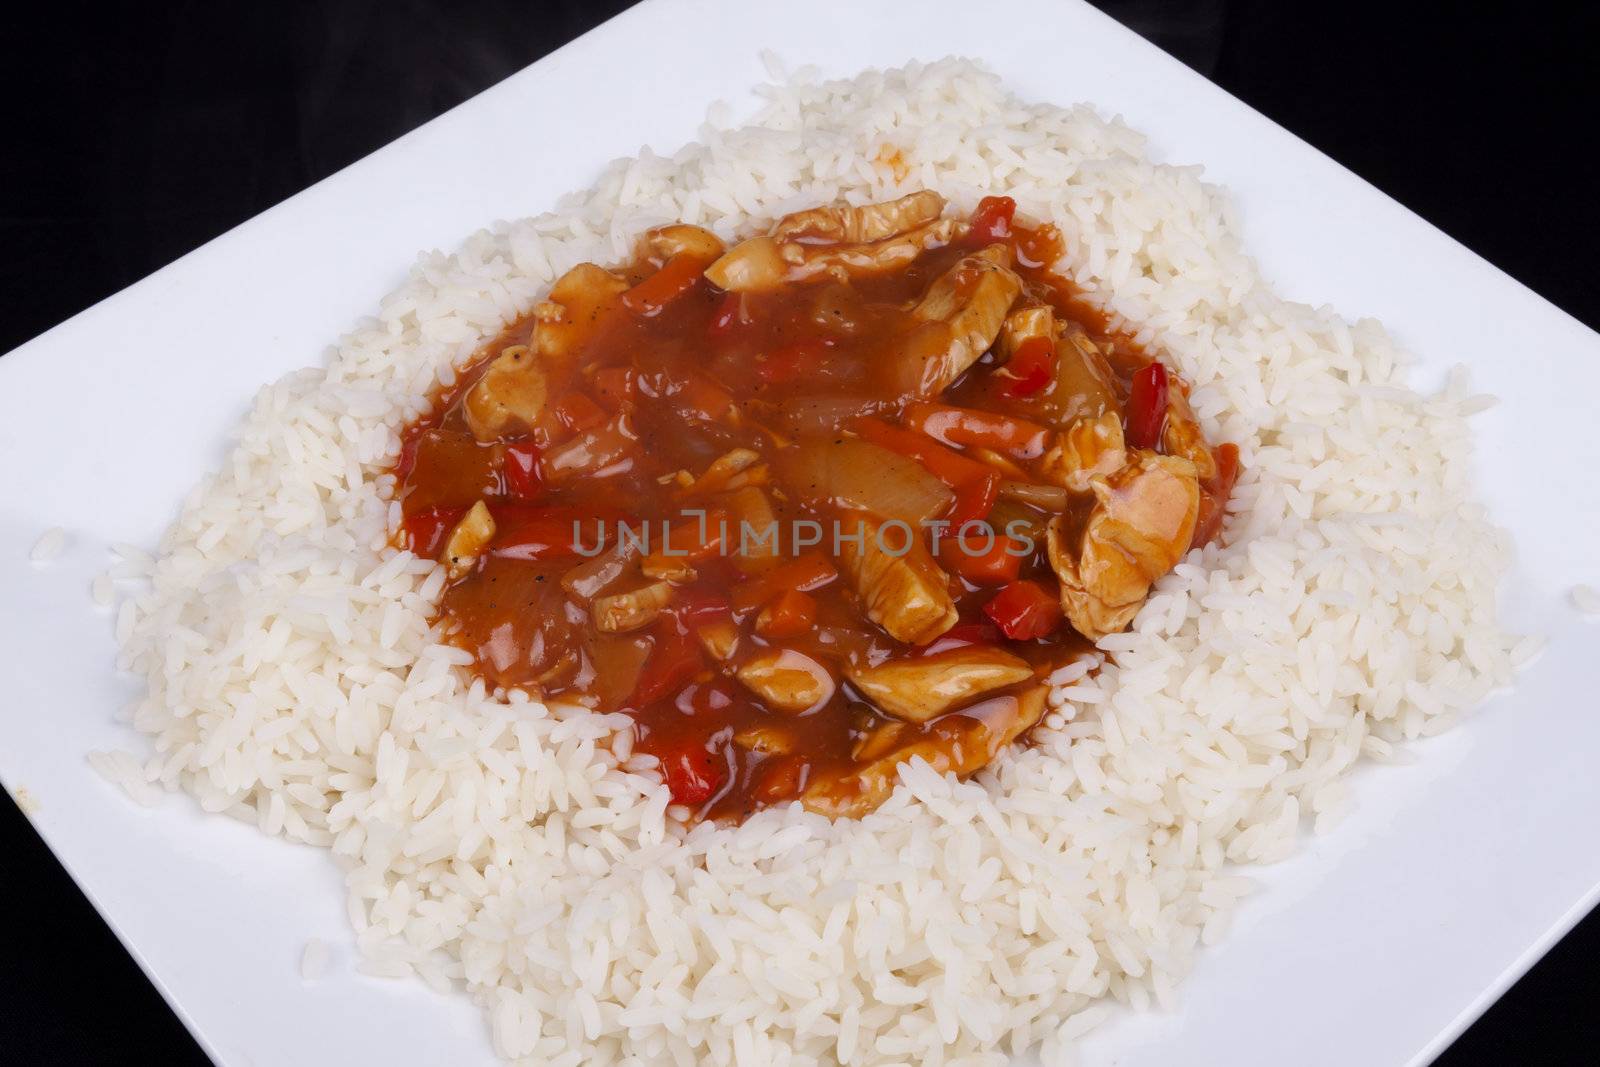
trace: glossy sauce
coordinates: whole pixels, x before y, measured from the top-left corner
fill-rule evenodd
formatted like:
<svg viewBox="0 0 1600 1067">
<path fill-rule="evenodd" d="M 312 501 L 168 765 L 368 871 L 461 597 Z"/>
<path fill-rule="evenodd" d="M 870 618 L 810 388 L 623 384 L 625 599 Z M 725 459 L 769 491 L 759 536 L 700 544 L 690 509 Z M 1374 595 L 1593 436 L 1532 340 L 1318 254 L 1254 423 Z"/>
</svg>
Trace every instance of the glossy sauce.
<svg viewBox="0 0 1600 1067">
<path fill-rule="evenodd" d="M 928 655 L 974 643 L 1001 646 L 1035 665 L 1040 677 L 1091 646 L 1064 624 L 1046 637 L 1021 642 L 1001 636 L 983 610 L 997 589 L 954 576 L 950 584 L 961 622 L 924 648 L 904 645 L 867 619 L 843 576 L 833 575 L 828 545 L 797 547 L 789 535 L 794 519 L 828 524 L 847 515 L 784 490 L 782 453 L 789 442 L 811 438 L 846 439 L 859 415 L 895 422 L 911 398 L 886 386 L 880 369 L 909 335 L 924 327 L 908 310 L 930 285 L 981 242 L 960 239 L 923 253 L 905 270 L 843 283 L 822 278 L 769 293 L 724 294 L 702 279 L 652 315 L 615 307 L 595 320 L 565 379 L 551 381 L 551 406 L 562 413 L 517 436 L 480 444 L 464 420 L 461 399 L 488 363 L 509 346 L 530 344 L 532 316 L 517 322 L 482 350 L 453 386 L 435 396 L 431 416 L 409 429 L 397 468 L 405 524 L 398 541 L 422 554 L 436 554 L 455 522 L 479 499 L 488 503 L 498 530 L 487 553 L 445 592 L 440 613 L 449 640 L 472 653 L 486 682 L 629 713 L 637 723 L 636 749 L 661 757 L 667 779 L 703 817 L 734 817 L 799 794 L 816 776 L 849 775 L 860 740 L 889 721 L 843 679 L 842 665 Z M 775 474 L 767 490 L 781 530 L 777 562 L 718 553 L 694 562 L 695 580 L 675 586 L 671 606 L 645 627 L 625 633 L 597 634 L 587 605 L 561 584 L 606 531 L 610 547 L 618 520 L 647 525 L 656 549 L 664 525 L 683 521 L 684 506 L 721 507 L 716 498 L 696 499 L 682 485 L 736 447 L 755 451 Z M 837 685 L 831 698 L 801 715 L 768 706 L 706 653 L 697 628 L 723 619 L 737 623 L 743 653 L 769 646 L 795 650 L 828 667 Z M 1125 401 L 1130 376 L 1151 359 L 1042 266 L 1059 258 L 1061 240 L 1053 227 L 1012 226 L 1008 240 L 1028 299 L 1085 328 L 1106 353 Z M 599 473 L 553 485 L 529 473 L 555 447 L 624 413 L 635 442 Z M 801 631 L 773 640 L 756 633 L 760 583 L 798 558 L 812 562 L 813 582 L 802 588 L 816 615 Z M 939 402 L 1041 420 L 1037 399 L 1005 395 L 990 351 L 939 398 Z M 1017 575 L 1055 585 L 1041 535 L 1046 512 L 1004 500 L 991 518 L 1029 522 L 1041 533 Z M 734 742 L 759 729 L 780 729 L 793 747 L 782 755 Z M 960 709 L 923 725 L 904 724 L 900 736 L 937 735 L 962 725 Z M 635 285 L 659 271 L 662 261 L 644 257 L 618 272 Z M 577 548 L 570 543 L 574 519 L 581 527 Z"/>
</svg>

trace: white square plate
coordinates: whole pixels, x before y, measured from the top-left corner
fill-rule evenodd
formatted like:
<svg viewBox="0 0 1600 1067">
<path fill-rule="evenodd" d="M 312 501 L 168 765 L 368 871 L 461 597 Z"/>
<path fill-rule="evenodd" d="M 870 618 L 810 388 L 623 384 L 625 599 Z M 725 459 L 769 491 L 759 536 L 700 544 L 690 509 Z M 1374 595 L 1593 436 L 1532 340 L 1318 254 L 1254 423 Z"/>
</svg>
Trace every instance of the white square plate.
<svg viewBox="0 0 1600 1067">
<path fill-rule="evenodd" d="M 1600 636 L 1565 600 L 1574 582 L 1599 583 L 1600 488 L 1591 418 L 1574 414 L 1600 394 L 1600 338 L 1313 150 L 1087 6 L 1050 0 L 990 0 L 982 22 L 1025 32 L 976 33 L 970 5 L 930 0 L 908 6 L 813 0 L 801 5 L 729 0 L 653 0 L 5 357 L 0 369 L 0 773 L 8 786 L 32 796 L 39 830 L 211 1054 L 228 1065 L 492 1062 L 485 1029 L 468 1000 L 354 975 L 337 874 L 322 852 L 285 845 L 176 801 L 141 811 L 88 770 L 85 750 L 129 743 L 112 718 L 132 684 L 114 673 L 110 618 L 87 598 L 111 540 L 153 543 L 189 487 L 221 458 L 226 433 L 258 385 L 309 363 L 399 280 L 419 247 L 451 247 L 491 220 L 538 213 L 644 142 L 666 152 L 692 137 L 710 101 L 750 105 L 762 47 L 835 76 L 954 53 L 984 60 L 1024 96 L 1064 104 L 1087 99 L 1149 134 L 1157 159 L 1206 165 L 1207 177 L 1234 190 L 1249 248 L 1285 295 L 1380 319 L 1422 360 L 1413 380 L 1429 387 L 1457 360 L 1504 403 L 1477 420 L 1479 490 L 1519 546 L 1504 608 L 1511 626 L 1548 635 L 1552 644 L 1518 685 L 1456 731 L 1421 746 L 1417 765 L 1360 772 L 1355 816 L 1272 870 L 1222 947 L 1205 953 L 1174 1014 L 1119 1017 L 1085 1043 L 1086 1063 L 1343 1065 L 1425 1063 L 1590 907 L 1600 887 L 1600 791 L 1593 769 L 1600 760 Z M 308 935 L 335 946 L 330 976 L 304 985 L 296 961 Z M 26 560 L 39 533 L 58 524 L 74 532 L 64 555 L 46 567 Z"/>
</svg>

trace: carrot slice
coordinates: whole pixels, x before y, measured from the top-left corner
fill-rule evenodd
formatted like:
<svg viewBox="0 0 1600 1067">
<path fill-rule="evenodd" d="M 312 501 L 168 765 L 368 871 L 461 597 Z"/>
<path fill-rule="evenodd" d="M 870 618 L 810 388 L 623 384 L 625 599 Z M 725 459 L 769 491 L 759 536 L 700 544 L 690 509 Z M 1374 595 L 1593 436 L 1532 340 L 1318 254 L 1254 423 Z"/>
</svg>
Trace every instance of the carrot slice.
<svg viewBox="0 0 1600 1067">
<path fill-rule="evenodd" d="M 760 607 L 784 591 L 812 592 L 823 587 L 838 578 L 838 571 L 826 557 L 817 552 L 808 552 L 757 577 L 749 579 L 733 589 L 730 599 L 731 605 L 736 611 L 745 612 Z"/>
<path fill-rule="evenodd" d="M 1017 417 L 995 412 L 924 402 L 914 402 L 908 406 L 905 417 L 906 425 L 946 445 L 983 447 L 1025 458 L 1032 458 L 1042 454 L 1049 440 L 1050 432 L 1047 427 Z"/>
<path fill-rule="evenodd" d="M 816 620 L 817 600 L 806 593 L 793 589 L 788 589 L 778 594 L 760 612 L 755 625 L 756 630 L 764 637 L 778 639 L 795 636 L 809 631 Z"/>
</svg>

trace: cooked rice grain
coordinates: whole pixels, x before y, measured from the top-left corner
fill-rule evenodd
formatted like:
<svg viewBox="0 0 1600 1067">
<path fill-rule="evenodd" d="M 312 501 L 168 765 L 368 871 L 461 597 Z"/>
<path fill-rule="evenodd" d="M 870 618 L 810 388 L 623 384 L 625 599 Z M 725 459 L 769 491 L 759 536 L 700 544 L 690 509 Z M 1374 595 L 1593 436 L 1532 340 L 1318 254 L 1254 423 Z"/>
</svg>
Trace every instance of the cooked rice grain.
<svg viewBox="0 0 1600 1067">
<path fill-rule="evenodd" d="M 617 162 L 557 212 L 475 233 L 454 256 L 430 252 L 320 368 L 295 373 L 262 389 L 227 462 L 191 494 L 153 561 L 151 585 L 117 613 L 124 661 L 149 683 L 132 721 L 157 743 L 134 787 L 179 786 L 202 804 L 338 854 L 366 971 L 466 987 L 484 1008 L 499 1053 L 529 1062 L 1001 1063 L 1007 1050 L 1039 1045 L 1053 1062 L 1102 1014 L 1101 1000 L 1167 1003 L 1199 944 L 1220 939 L 1241 886 L 1231 862 L 1271 862 L 1291 852 L 1308 820 L 1331 822 L 1344 807 L 1343 777 L 1363 754 L 1387 759 L 1511 679 L 1515 641 L 1494 619 L 1506 544 L 1469 495 L 1467 412 L 1484 406 L 1456 375 L 1438 397 L 1416 395 L 1403 380 L 1404 357 L 1378 325 L 1277 299 L 1239 246 L 1227 197 L 1191 168 L 1152 164 L 1137 133 L 1088 109 L 1025 104 L 972 64 L 949 60 L 824 84 L 801 79 L 765 89 L 766 109 L 746 127 L 705 126 L 702 144 Z M 963 211 L 992 191 L 1061 226 L 1071 248 L 1062 266 L 1092 297 L 1189 377 L 1208 438 L 1239 443 L 1244 469 L 1224 543 L 1199 550 L 1163 580 L 1131 631 L 1102 642 L 1116 658 L 1091 679 L 1071 674 L 1038 741 L 962 784 L 911 763 L 891 800 L 861 821 L 832 824 L 796 808 L 762 811 L 738 827 L 683 826 L 648 757 L 609 744 L 621 720 L 492 697 L 427 629 L 444 577 L 437 566 L 385 548 L 393 480 L 379 475 L 429 388 L 579 260 L 621 260 L 643 228 L 681 217 L 730 237 L 790 210 L 836 199 L 879 200 L 921 185 L 939 189 Z M 910 168 L 904 187 L 874 158 L 896 148 Z M 134 776 L 122 762 L 97 756 L 96 768 L 126 786 Z"/>
</svg>

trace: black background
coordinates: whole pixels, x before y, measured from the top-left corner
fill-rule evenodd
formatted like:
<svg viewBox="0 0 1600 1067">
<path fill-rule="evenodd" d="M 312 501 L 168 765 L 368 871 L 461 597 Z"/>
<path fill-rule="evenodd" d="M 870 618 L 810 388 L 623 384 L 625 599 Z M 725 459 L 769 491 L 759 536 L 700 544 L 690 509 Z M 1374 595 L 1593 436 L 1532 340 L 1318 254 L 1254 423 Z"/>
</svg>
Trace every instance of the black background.
<svg viewBox="0 0 1600 1067">
<path fill-rule="evenodd" d="M 0 77 L 5 120 L 0 158 L 0 353 L 16 345 L 483 89 L 624 8 L 620 2 L 484 3 L 465 7 L 412 0 L 325 5 L 180 3 L 108 9 L 57 4 L 5 16 Z M 1595 62 L 1600 16 L 1591 4 L 1315 6 L 1266 0 L 1098 0 L 1104 10 L 1348 167 L 1591 326 L 1600 326 L 1600 170 L 1593 161 L 1600 91 Z M 0 1048 L 12 1063 L 204 1063 L 204 1057 L 8 800 L 0 804 Z M 1594 1062 L 1600 969 L 1600 918 L 1583 923 L 1439 1060 L 1443 1065 Z M 973 33 L 1031 32 L 985 22 L 975 3 Z"/>
</svg>

